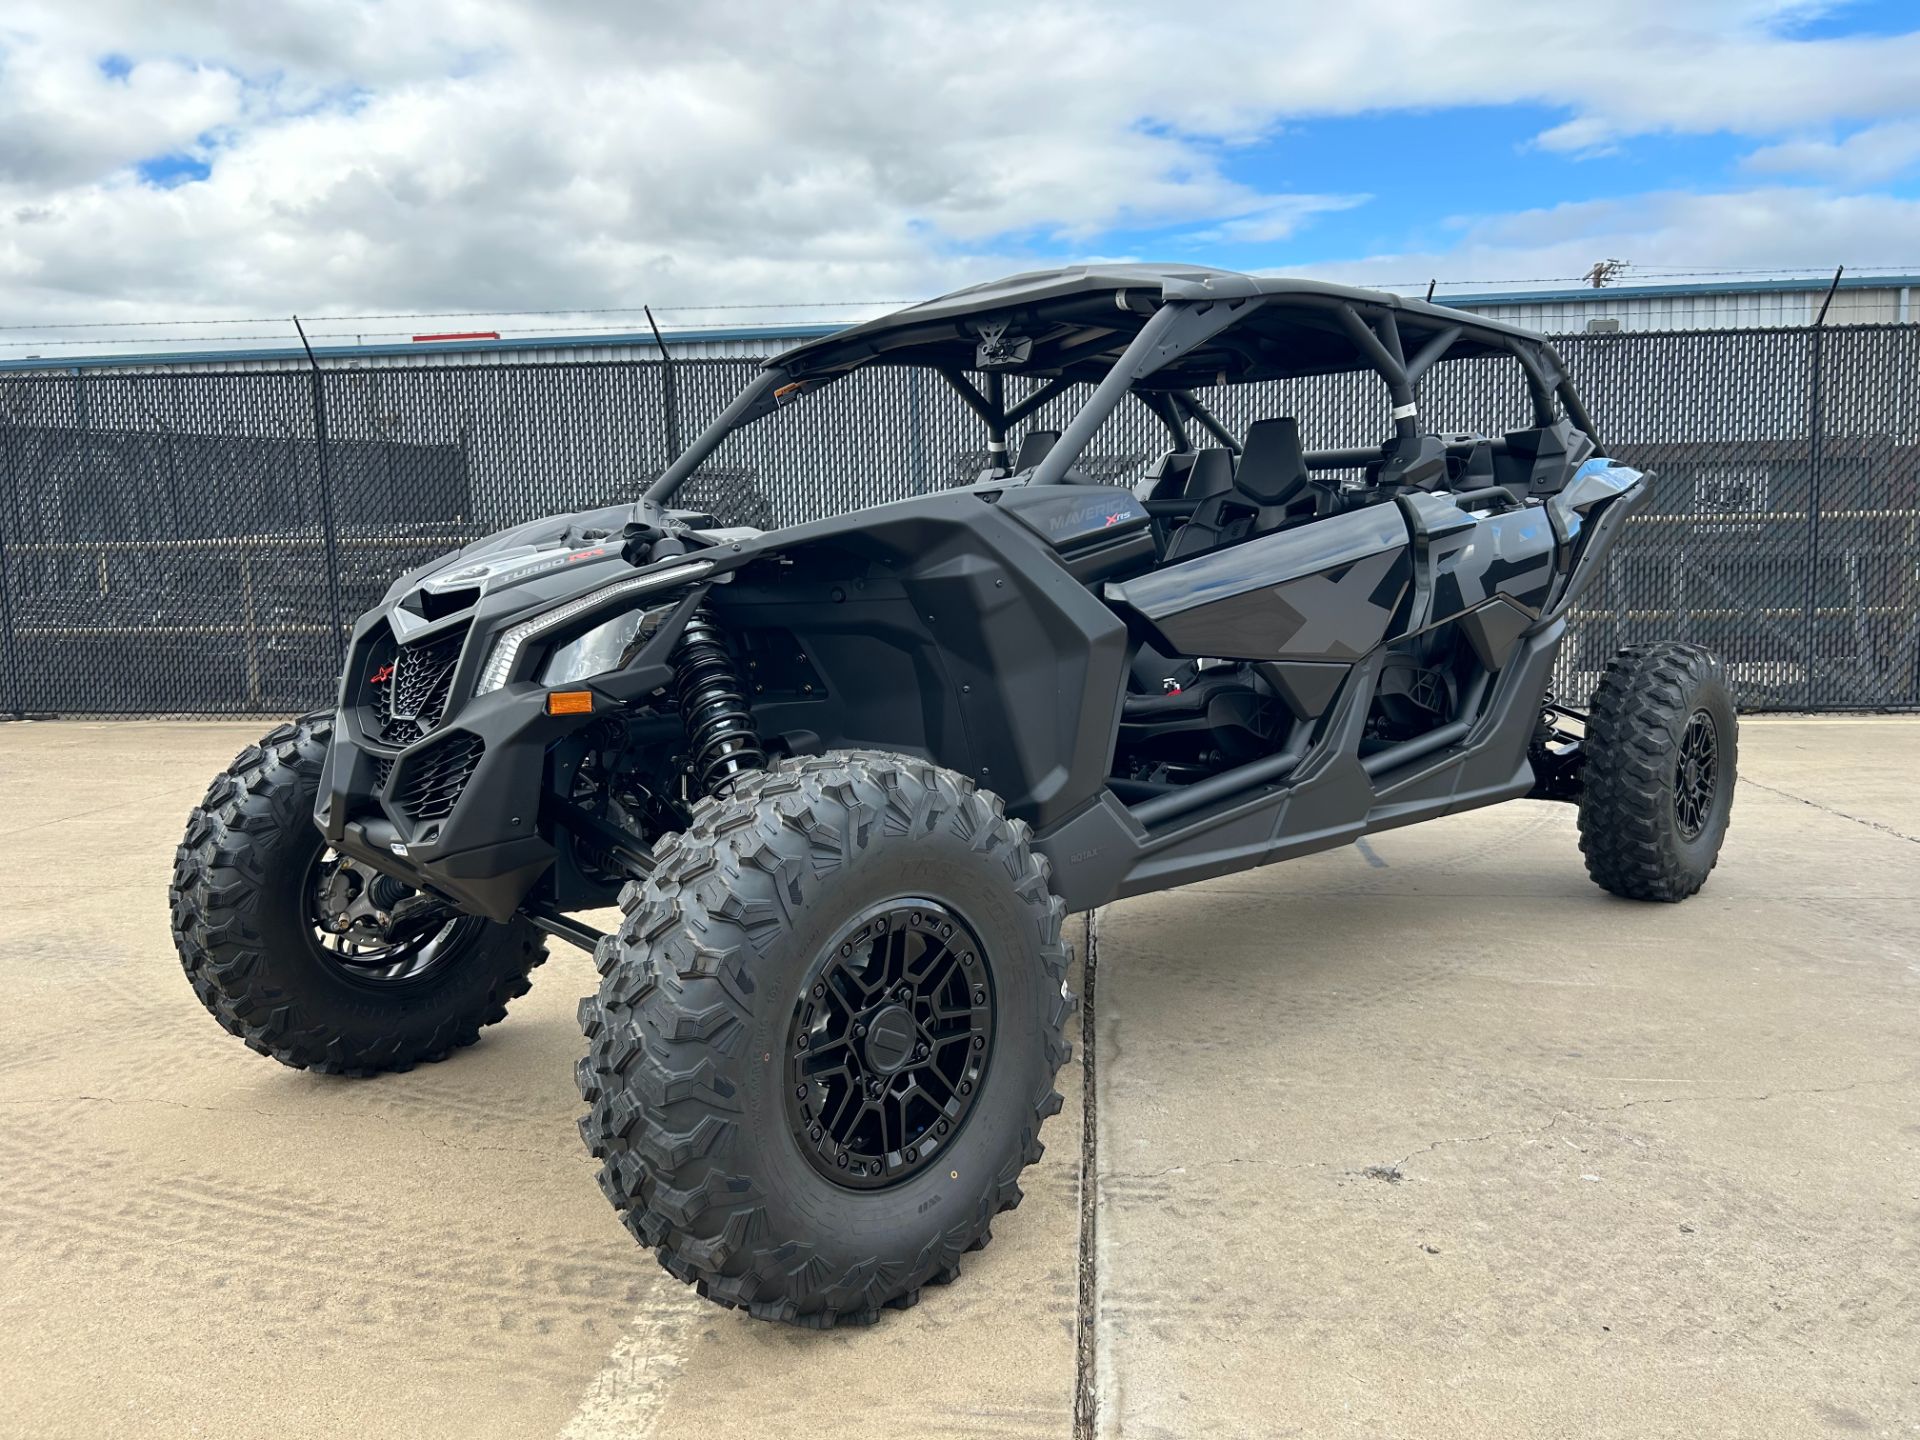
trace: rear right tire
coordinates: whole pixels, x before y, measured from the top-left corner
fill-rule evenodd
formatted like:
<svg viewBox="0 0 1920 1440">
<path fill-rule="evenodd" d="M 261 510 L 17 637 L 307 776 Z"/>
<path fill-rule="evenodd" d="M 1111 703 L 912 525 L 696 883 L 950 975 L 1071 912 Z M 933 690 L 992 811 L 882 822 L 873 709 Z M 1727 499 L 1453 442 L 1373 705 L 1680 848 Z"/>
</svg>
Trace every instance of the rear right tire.
<svg viewBox="0 0 1920 1440">
<path fill-rule="evenodd" d="M 1578 827 L 1589 875 L 1603 889 L 1630 899 L 1676 902 L 1698 892 L 1715 866 L 1729 820 L 1737 769 L 1737 714 L 1718 659 L 1701 647 L 1677 642 L 1658 642 L 1625 648 L 1613 657 L 1593 698 L 1585 739 Z"/>
</svg>

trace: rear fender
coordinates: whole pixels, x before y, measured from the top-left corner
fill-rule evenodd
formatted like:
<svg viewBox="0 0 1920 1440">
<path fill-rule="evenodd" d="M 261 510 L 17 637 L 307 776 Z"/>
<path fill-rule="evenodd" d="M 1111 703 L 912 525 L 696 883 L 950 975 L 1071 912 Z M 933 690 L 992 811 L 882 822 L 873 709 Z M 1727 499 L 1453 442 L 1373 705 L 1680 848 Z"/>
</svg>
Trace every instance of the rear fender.
<svg viewBox="0 0 1920 1440">
<path fill-rule="evenodd" d="M 1565 614 L 1606 569 L 1604 562 L 1621 535 L 1626 521 L 1650 501 L 1654 476 L 1609 459 L 1597 458 L 1585 462 L 1565 488 L 1545 505 L 1555 538 L 1555 564 L 1560 577 L 1553 597 L 1534 630 Z"/>
</svg>

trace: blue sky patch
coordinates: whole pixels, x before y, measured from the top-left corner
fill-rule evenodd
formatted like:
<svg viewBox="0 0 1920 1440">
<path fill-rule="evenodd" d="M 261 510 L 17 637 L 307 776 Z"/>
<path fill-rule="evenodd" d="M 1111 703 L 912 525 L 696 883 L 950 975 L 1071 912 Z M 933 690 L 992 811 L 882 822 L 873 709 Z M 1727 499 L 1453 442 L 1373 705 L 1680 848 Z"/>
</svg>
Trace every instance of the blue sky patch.
<svg viewBox="0 0 1920 1440">
<path fill-rule="evenodd" d="M 1821 13 L 1783 19 L 1775 32 L 1795 39 L 1829 39 L 1863 35 L 1891 35 L 1909 33 L 1915 26 L 1916 8 L 1912 0 L 1848 0 Z"/>
<path fill-rule="evenodd" d="M 152 157 L 137 163 L 136 172 L 147 183 L 163 188 L 172 188 L 179 185 L 206 179 L 211 171 L 210 162 L 199 156 L 181 152 Z"/>
<path fill-rule="evenodd" d="M 1574 155 L 1535 145 L 1535 136 L 1568 118 L 1567 112 L 1549 106 L 1505 105 L 1372 114 L 1292 123 L 1259 143 L 1220 150 L 1223 172 L 1253 190 L 1266 194 L 1369 195 L 1364 203 L 1307 214 L 1287 239 L 1238 245 L 1204 222 L 1113 230 L 1101 238 L 1111 251 L 1261 268 L 1338 256 L 1446 249 L 1454 240 L 1459 219 L 1664 191 L 1746 187 L 1754 182 L 1737 164 L 1754 146 L 1752 139 L 1724 134 L 1637 136 L 1602 154 Z"/>
</svg>

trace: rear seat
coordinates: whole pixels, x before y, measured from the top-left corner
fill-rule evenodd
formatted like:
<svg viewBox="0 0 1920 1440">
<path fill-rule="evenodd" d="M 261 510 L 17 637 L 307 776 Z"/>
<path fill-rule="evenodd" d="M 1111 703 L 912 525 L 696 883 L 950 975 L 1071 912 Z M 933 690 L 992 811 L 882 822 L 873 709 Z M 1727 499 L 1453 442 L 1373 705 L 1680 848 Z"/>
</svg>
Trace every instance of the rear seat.
<svg viewBox="0 0 1920 1440">
<path fill-rule="evenodd" d="M 1316 497 L 1299 439 L 1297 423 L 1291 416 L 1256 421 L 1250 428 L 1237 467 L 1226 449 L 1198 451 L 1184 494 L 1202 497 L 1191 518 L 1173 536 L 1164 554 L 1167 561 L 1186 559 L 1246 538 L 1267 533 L 1315 513 Z"/>
</svg>

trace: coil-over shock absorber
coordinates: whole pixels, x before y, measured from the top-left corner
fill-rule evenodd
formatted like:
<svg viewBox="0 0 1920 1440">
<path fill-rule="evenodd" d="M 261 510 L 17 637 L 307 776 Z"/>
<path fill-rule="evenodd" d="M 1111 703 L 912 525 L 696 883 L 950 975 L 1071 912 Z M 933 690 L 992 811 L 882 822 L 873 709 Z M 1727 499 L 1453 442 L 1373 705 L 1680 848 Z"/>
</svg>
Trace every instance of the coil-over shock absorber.
<svg viewBox="0 0 1920 1440">
<path fill-rule="evenodd" d="M 690 766 L 700 795 L 723 793 L 741 773 L 764 768 L 766 760 L 744 692 L 723 634 L 706 604 L 696 608 L 673 652 L 678 709 L 690 744 Z"/>
</svg>

